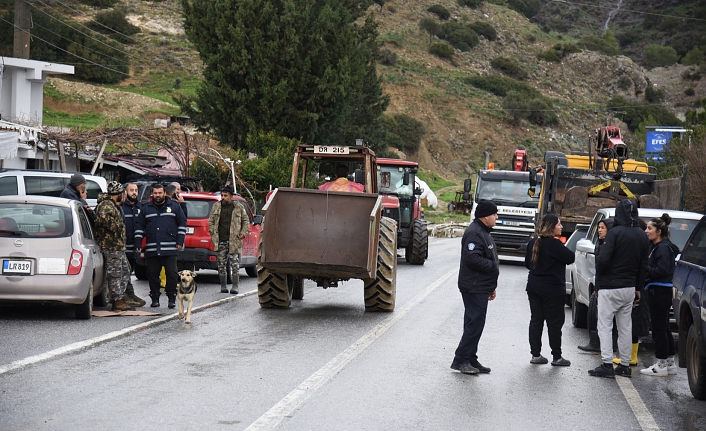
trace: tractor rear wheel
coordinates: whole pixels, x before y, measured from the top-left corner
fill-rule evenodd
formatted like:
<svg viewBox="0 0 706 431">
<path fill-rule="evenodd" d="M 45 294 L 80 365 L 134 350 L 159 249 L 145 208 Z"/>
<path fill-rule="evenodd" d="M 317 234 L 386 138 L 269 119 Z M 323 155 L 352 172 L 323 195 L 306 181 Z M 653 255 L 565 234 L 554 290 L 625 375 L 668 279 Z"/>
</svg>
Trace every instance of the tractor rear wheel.
<svg viewBox="0 0 706 431">
<path fill-rule="evenodd" d="M 427 221 L 420 219 L 415 219 L 413 225 L 412 242 L 405 253 L 409 255 L 408 262 L 414 265 L 423 265 L 428 255 L 428 242 Z"/>
<path fill-rule="evenodd" d="M 365 307 L 366 311 L 393 311 L 395 307 L 396 291 L 397 251 L 396 223 L 392 218 L 382 217 L 380 223 L 378 246 L 378 253 L 376 274 L 376 278 L 364 280 L 364 291 Z"/>
<path fill-rule="evenodd" d="M 286 308 L 290 307 L 292 298 L 292 285 L 288 282 L 288 278 L 292 278 L 285 275 L 272 273 L 261 265 L 262 239 L 265 232 L 261 232 L 260 240 L 258 248 L 258 262 L 257 267 L 258 293 L 259 303 L 262 308 Z"/>
</svg>

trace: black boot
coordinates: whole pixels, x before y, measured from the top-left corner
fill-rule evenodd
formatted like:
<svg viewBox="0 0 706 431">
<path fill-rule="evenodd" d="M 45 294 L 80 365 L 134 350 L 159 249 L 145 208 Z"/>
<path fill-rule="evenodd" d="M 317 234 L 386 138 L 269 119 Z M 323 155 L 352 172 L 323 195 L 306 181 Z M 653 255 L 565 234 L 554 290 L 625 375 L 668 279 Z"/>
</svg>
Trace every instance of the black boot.
<svg viewBox="0 0 706 431">
<path fill-rule="evenodd" d="M 151 294 L 150 296 L 152 300 L 152 302 L 150 306 L 151 307 L 155 308 L 156 307 L 160 307 L 159 298 L 159 294 L 155 295 L 156 294 Z"/>
<path fill-rule="evenodd" d="M 589 331 L 589 343 L 584 346 L 578 346 L 578 348 L 584 351 L 596 353 L 601 353 L 600 344 L 600 340 L 597 331 Z"/>
<path fill-rule="evenodd" d="M 168 308 L 171 309 L 175 308 L 176 306 L 176 296 L 174 295 L 169 295 L 168 298 Z"/>
</svg>

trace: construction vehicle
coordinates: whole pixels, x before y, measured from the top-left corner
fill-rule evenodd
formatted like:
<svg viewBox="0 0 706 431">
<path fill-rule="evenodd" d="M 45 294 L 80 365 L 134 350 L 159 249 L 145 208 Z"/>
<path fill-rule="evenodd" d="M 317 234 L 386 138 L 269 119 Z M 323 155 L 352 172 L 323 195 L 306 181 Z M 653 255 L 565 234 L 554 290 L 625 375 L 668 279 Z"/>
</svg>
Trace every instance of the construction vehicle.
<svg viewBox="0 0 706 431">
<path fill-rule="evenodd" d="M 262 209 L 264 217 L 258 254 L 258 293 L 260 306 L 264 308 L 289 308 L 293 299 L 304 299 L 303 280 L 314 280 L 322 288 L 337 287 L 339 282 L 361 278 L 364 282 L 365 311 L 393 311 L 395 306 L 397 261 L 397 222 L 383 215 L 382 195 L 378 195 L 375 153 L 365 146 L 330 146 L 298 145 L 295 150 L 290 186 L 275 189 Z M 346 192 L 316 189 L 320 181 L 311 172 L 332 173 L 339 164 L 346 165 L 355 182 L 363 186 L 363 192 Z"/>
<path fill-rule="evenodd" d="M 470 192 L 464 191 L 456 191 L 455 196 L 453 201 L 448 204 L 447 208 L 449 212 L 464 214 L 469 215 L 473 208 L 473 201 L 470 195 Z"/>
<path fill-rule="evenodd" d="M 405 250 L 405 258 L 408 263 L 415 265 L 423 265 L 428 255 L 428 238 L 427 223 L 424 219 L 420 201 L 418 197 L 422 194 L 422 190 L 416 185 L 415 177 L 419 167 L 418 163 L 399 159 L 377 158 L 377 179 L 379 187 L 379 192 L 383 197 L 382 203 L 383 207 L 383 215 L 397 221 L 397 247 Z"/>
<path fill-rule="evenodd" d="M 555 151 L 546 151 L 544 158 L 545 165 L 542 180 L 538 179 L 534 170 L 530 174 L 531 186 L 528 193 L 533 196 L 535 184 L 542 182 L 537 222 L 546 214 L 553 213 L 560 216 L 563 227 L 561 239 L 565 241 L 573 232 L 577 224 L 587 224 L 591 222 L 597 210 L 603 208 L 615 207 L 617 201 L 629 198 L 637 201 L 640 207 L 649 208 L 660 208 L 660 199 L 655 193 L 656 173 L 652 173 L 646 163 L 630 159 L 628 147 L 622 140 L 620 129 L 615 126 L 606 126 L 595 130 L 594 134 L 589 137 L 589 152 L 569 155 Z"/>
<path fill-rule="evenodd" d="M 527 153 L 527 151 L 523 149 L 516 149 L 513 154 L 513 157 L 511 162 L 512 170 L 522 172 L 529 171 L 529 163 Z"/>
</svg>

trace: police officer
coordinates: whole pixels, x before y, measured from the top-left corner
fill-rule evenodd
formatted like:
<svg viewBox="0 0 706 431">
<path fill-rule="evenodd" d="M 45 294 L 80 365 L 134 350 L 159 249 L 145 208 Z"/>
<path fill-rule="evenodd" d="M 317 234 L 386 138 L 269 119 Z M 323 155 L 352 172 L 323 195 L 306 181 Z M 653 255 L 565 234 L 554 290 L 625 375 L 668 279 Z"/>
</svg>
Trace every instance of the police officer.
<svg viewBox="0 0 706 431">
<path fill-rule="evenodd" d="M 126 198 L 121 207 L 123 211 L 126 236 L 126 256 L 129 263 L 131 273 L 136 265 L 136 259 L 134 247 L 134 228 L 135 218 L 139 215 L 142 205 L 137 199 L 138 193 L 138 186 L 134 183 L 128 183 L 125 188 L 126 192 Z M 125 294 L 129 303 L 133 304 L 138 307 L 144 306 L 146 302 L 135 294 L 134 288 L 129 278 Z"/>
<path fill-rule="evenodd" d="M 142 238 L 146 237 L 146 245 L 144 251 L 150 287 L 151 307 L 159 307 L 160 285 L 160 271 L 164 266 L 166 275 L 166 285 L 165 289 L 168 297 L 168 308 L 176 308 L 177 258 L 178 254 L 183 248 L 186 232 L 186 218 L 178 203 L 168 198 L 165 193 L 164 186 L 158 183 L 153 185 L 152 192 L 152 200 L 144 205 L 135 220 L 134 247 L 136 252 L 142 252 Z"/>
<path fill-rule="evenodd" d="M 120 183 L 113 181 L 108 185 L 107 193 L 99 196 L 96 212 L 96 238 L 102 250 L 107 271 L 106 280 L 113 304 L 112 311 L 118 311 L 133 310 L 125 297 L 125 291 L 130 275 L 129 265 L 125 253 L 125 244 L 126 240 L 124 224 L 120 207 L 124 193 L 124 188 Z"/>
<path fill-rule="evenodd" d="M 492 370 L 478 363 L 477 354 L 478 344 L 484 328 L 486 317 L 488 302 L 494 300 L 496 296 L 497 281 L 499 274 L 499 261 L 495 244 L 490 233 L 498 218 L 496 205 L 491 201 L 480 201 L 475 212 L 475 219 L 465 231 L 463 236 L 458 284 L 464 303 L 464 332 L 455 353 L 451 368 L 466 374 L 488 373 Z"/>
<path fill-rule="evenodd" d="M 232 274 L 232 283 L 231 294 L 237 294 L 239 282 L 239 262 L 242 245 L 242 241 L 249 232 L 249 219 L 243 205 L 233 199 L 233 188 L 228 186 L 221 190 L 221 200 L 214 205 L 210 214 L 208 223 L 212 241 L 218 252 L 218 269 L 222 293 L 228 293 L 227 284 L 227 274 L 228 262 L 230 259 Z"/>
</svg>

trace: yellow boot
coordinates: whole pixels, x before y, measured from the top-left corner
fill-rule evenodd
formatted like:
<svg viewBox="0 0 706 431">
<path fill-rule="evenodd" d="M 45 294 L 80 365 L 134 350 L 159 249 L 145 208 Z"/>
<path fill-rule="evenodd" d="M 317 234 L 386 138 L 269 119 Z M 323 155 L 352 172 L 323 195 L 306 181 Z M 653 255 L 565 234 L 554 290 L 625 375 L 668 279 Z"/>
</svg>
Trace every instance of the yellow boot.
<svg viewBox="0 0 706 431">
<path fill-rule="evenodd" d="M 631 358 L 629 364 L 630 366 L 634 366 L 638 364 L 638 354 L 639 342 L 637 343 L 633 343 L 632 345 L 632 349 Z M 617 365 L 621 363 L 621 358 L 617 357 L 613 359 L 613 363 Z"/>
</svg>

